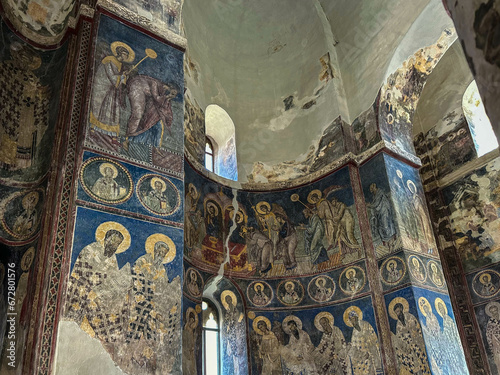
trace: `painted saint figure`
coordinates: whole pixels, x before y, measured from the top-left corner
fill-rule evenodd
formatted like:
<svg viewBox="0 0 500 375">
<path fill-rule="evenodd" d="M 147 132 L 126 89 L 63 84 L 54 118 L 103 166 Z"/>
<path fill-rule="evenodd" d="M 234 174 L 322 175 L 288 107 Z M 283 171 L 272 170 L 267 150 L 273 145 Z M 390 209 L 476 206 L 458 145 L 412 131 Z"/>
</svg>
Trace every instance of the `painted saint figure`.
<svg viewBox="0 0 500 375">
<path fill-rule="evenodd" d="M 322 312 L 317 314 L 314 320 L 315 327 L 322 333 L 321 341 L 315 350 L 313 354 L 319 374 L 325 374 L 346 375 L 351 373 L 350 364 L 347 353 L 347 345 L 342 331 L 334 325 L 334 317 L 328 312 Z"/>
<path fill-rule="evenodd" d="M 315 282 L 316 290 L 316 291 L 314 295 L 314 299 L 315 299 L 322 302 L 327 301 L 331 296 L 333 292 L 332 288 L 327 288 L 325 285 L 325 278 L 323 277 L 318 277 Z"/>
<path fill-rule="evenodd" d="M 257 283 L 254 285 L 254 289 L 255 293 L 252 299 L 253 303 L 256 305 L 262 306 L 267 304 L 269 302 L 269 298 L 264 291 L 264 287 L 262 283 Z"/>
<path fill-rule="evenodd" d="M 278 234 L 279 236 L 278 242 L 276 246 L 276 259 L 283 259 L 283 264 L 288 272 L 297 267 L 297 263 L 295 253 L 298 243 L 298 239 L 295 228 L 282 207 L 276 204 L 273 204 L 273 212 L 280 226 Z"/>
<path fill-rule="evenodd" d="M 106 200 L 116 200 L 120 198 L 126 194 L 126 189 L 120 186 L 115 180 L 118 175 L 118 171 L 116 167 L 110 163 L 102 163 L 99 168 L 102 177 L 98 178 L 94 184 L 91 189 L 94 194 L 99 197 Z"/>
<path fill-rule="evenodd" d="M 394 221 L 394 214 L 390 200 L 384 192 L 373 182 L 370 186 L 370 191 L 373 196 L 372 201 L 369 205 L 371 212 L 370 222 L 373 230 L 377 233 L 381 240 L 383 245 L 388 247 L 390 252 L 392 250 L 391 246 L 396 233 L 396 227 Z"/>
<path fill-rule="evenodd" d="M 20 238 L 26 238 L 33 234 L 37 228 L 38 220 L 38 213 L 36 207 L 38 203 L 40 196 L 40 192 L 34 191 L 25 195 L 22 200 L 22 206 L 24 210 L 15 220 L 13 228 L 13 232 Z"/>
<path fill-rule="evenodd" d="M 285 292 L 281 293 L 281 297 L 282 301 L 286 304 L 292 305 L 297 303 L 300 301 L 300 297 L 296 291 L 295 290 L 295 286 L 294 282 L 290 281 L 289 281 L 285 283 Z"/>
<path fill-rule="evenodd" d="M 396 260 L 390 260 L 387 264 L 386 269 L 387 267 L 387 280 L 389 283 L 393 283 L 397 282 L 401 279 L 402 275 L 402 270 L 399 270 L 398 267 Z"/>
<path fill-rule="evenodd" d="M 197 297 L 201 295 L 201 293 L 200 289 L 198 285 L 198 277 L 196 272 L 192 268 L 189 274 L 189 278 L 187 284 L 187 288 L 189 292 L 192 296 Z"/>
<path fill-rule="evenodd" d="M 491 302 L 486 305 L 485 311 L 489 318 L 487 325 L 486 332 L 486 336 L 489 348 L 493 356 L 493 360 L 497 369 L 497 371 L 500 370 L 500 303 L 496 302 Z"/>
<path fill-rule="evenodd" d="M 147 195 L 144 195 L 144 201 L 147 206 L 153 211 L 162 214 L 166 214 L 171 212 L 172 208 L 169 202 L 168 196 L 165 193 L 167 186 L 165 182 L 161 178 L 154 177 L 151 181 L 151 186 L 152 188 Z"/>
<path fill-rule="evenodd" d="M 262 361 L 262 374 L 273 375 L 282 375 L 281 357 L 280 350 L 280 344 L 276 336 L 271 330 L 271 323 L 266 317 L 260 316 L 253 320 L 253 330 L 262 336 L 260 342 L 258 349 L 258 356 Z"/>
<path fill-rule="evenodd" d="M 227 369 L 228 373 L 235 374 L 235 375 L 240 374 L 243 370 L 240 365 L 244 354 L 244 346 L 242 343 L 244 339 L 244 329 L 242 325 L 243 315 L 238 308 L 236 295 L 230 290 L 224 290 L 221 295 L 221 301 L 225 309 L 223 322 L 224 324 L 222 328 L 226 331 L 224 343 L 226 354 L 229 359 L 229 366 Z"/>
<path fill-rule="evenodd" d="M 189 307 L 186 312 L 186 320 L 183 328 L 182 337 L 182 362 L 183 374 L 188 375 L 197 375 L 197 360 L 196 349 L 198 322 L 198 315 L 195 310 L 191 307 Z"/>
<path fill-rule="evenodd" d="M 308 221 L 307 227 L 304 233 L 306 251 L 309 253 L 311 264 L 319 264 L 329 260 L 327 252 L 323 245 L 323 241 L 325 233 L 324 225 L 317 213 L 317 209 L 307 208 L 303 210 L 304 217 L 309 220 Z"/>
<path fill-rule="evenodd" d="M 312 354 L 315 348 L 311 341 L 310 337 L 302 328 L 302 322 L 298 317 L 291 315 L 284 319 L 282 325 L 284 330 L 289 336 L 289 342 L 282 350 L 283 361 L 285 365 L 287 373 L 308 375 L 317 374 L 314 358 Z"/>
</svg>

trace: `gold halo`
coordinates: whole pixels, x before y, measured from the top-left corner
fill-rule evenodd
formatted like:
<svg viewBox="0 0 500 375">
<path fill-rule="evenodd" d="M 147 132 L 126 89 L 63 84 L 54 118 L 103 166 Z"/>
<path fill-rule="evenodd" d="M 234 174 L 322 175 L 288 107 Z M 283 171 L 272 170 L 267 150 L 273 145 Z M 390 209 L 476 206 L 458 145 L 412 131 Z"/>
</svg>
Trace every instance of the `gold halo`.
<svg viewBox="0 0 500 375">
<path fill-rule="evenodd" d="M 189 183 L 188 186 L 188 192 L 191 192 L 191 190 L 194 190 L 195 193 L 193 198 L 195 198 L 195 199 L 199 197 L 199 193 L 193 183 Z"/>
<path fill-rule="evenodd" d="M 290 198 L 292 202 L 296 202 L 300 200 L 300 198 L 298 194 L 294 193 L 295 194 L 292 194 Z"/>
<path fill-rule="evenodd" d="M 447 315 L 448 311 L 445 303 L 440 297 L 436 298 L 434 303 L 435 305 L 436 310 L 439 315 L 444 318 L 444 317 L 441 313 L 438 307 L 438 305 L 440 305 L 444 306 L 445 311 L 445 315 Z"/>
<path fill-rule="evenodd" d="M 252 320 L 253 319 L 255 319 L 255 313 L 254 311 L 250 311 L 247 313 L 247 317 Z"/>
<path fill-rule="evenodd" d="M 210 207 L 214 207 L 215 211 L 215 216 L 218 216 L 219 212 L 219 208 L 217 206 L 214 202 L 209 202 L 206 204 L 207 212 L 208 212 Z"/>
<path fill-rule="evenodd" d="M 31 266 L 33 262 L 35 254 L 35 249 L 34 247 L 30 247 L 24 254 L 21 260 L 21 269 L 25 272 L 27 272 Z M 26 264 L 26 259 L 30 258 L 29 263 L 30 264 Z"/>
<path fill-rule="evenodd" d="M 165 264 L 169 263 L 175 258 L 176 252 L 176 247 L 174 243 L 171 238 L 163 234 L 159 233 L 154 234 L 149 236 L 146 241 L 145 245 L 145 249 L 148 254 L 154 255 L 154 247 L 158 242 L 162 242 L 166 243 L 169 248 L 168 252 L 165 256 L 162 263 Z"/>
<path fill-rule="evenodd" d="M 397 176 L 402 179 L 403 175 L 401 171 L 402 170 L 397 169 L 396 172 Z"/>
<path fill-rule="evenodd" d="M 353 271 L 354 273 L 354 277 L 356 277 L 356 269 L 351 267 L 352 268 L 350 268 L 345 271 L 345 275 L 347 279 L 347 275 Z"/>
<path fill-rule="evenodd" d="M 263 292 L 264 288 L 265 289 L 263 284 L 259 282 L 255 283 L 253 288 L 255 292 L 256 291 L 257 292 L 256 288 L 259 284 L 261 287 Z"/>
<path fill-rule="evenodd" d="M 269 203 L 264 201 L 260 201 L 256 206 L 256 209 L 259 214 L 264 215 L 271 211 L 271 207 Z M 267 209 L 267 212 L 264 212 L 262 209 L 264 205 Z"/>
<path fill-rule="evenodd" d="M 326 285 L 326 278 L 322 276 L 318 277 L 317 277 L 315 281 L 315 285 L 319 287 L 318 283 L 321 278 L 325 283 Z"/>
<path fill-rule="evenodd" d="M 316 203 L 311 200 L 312 196 L 313 195 L 317 195 L 319 200 L 320 199 L 321 199 L 323 194 L 322 193 L 320 190 L 316 189 L 310 192 L 307 197 L 307 201 L 311 204 L 315 204 Z"/>
<path fill-rule="evenodd" d="M 189 307 L 186 311 L 186 322 L 188 322 L 189 316 L 189 315 L 191 312 L 193 313 L 195 317 L 195 321 L 193 325 L 193 328 L 196 328 L 198 325 L 199 320 L 197 312 L 191 307 Z"/>
<path fill-rule="evenodd" d="M 230 220 L 233 220 L 234 216 L 239 214 L 240 219 L 237 219 L 236 223 L 239 224 L 241 224 L 244 220 L 246 215 L 245 214 L 240 207 L 238 210 L 236 214 L 235 215 L 235 210 L 233 206 L 229 206 L 229 208 L 225 209 L 229 212 L 229 216 Z"/>
<path fill-rule="evenodd" d="M 432 310 L 432 308 L 428 300 L 424 297 L 420 297 L 418 301 L 418 305 L 420 310 L 425 317 L 427 317 L 427 314 L 423 308 L 424 305 L 428 305 L 431 312 Z"/>
<path fill-rule="evenodd" d="M 480 274 L 478 277 L 481 284 L 485 284 L 484 283 L 482 279 L 485 277 L 487 278 L 486 284 L 487 282 L 488 284 L 491 280 L 491 275 L 489 273 L 485 272 L 485 273 Z"/>
<path fill-rule="evenodd" d="M 198 276 L 195 270 L 194 269 L 190 269 L 189 276 L 190 279 L 192 279 L 192 275 L 196 276 L 195 277 L 195 281 L 197 281 L 198 277 Z"/>
<path fill-rule="evenodd" d="M 129 55 L 128 58 L 123 62 L 129 63 L 135 60 L 135 53 L 132 49 L 131 47 L 124 43 L 123 42 L 115 41 L 116 42 L 111 43 L 111 50 L 113 54 L 116 58 L 117 54 L 116 50 L 117 48 L 118 47 L 123 47 L 128 51 Z"/>
<path fill-rule="evenodd" d="M 407 180 L 407 185 L 409 190 L 414 194 L 418 193 L 417 192 L 417 189 L 415 183 L 411 180 Z M 412 186 L 413 186 L 414 191 L 413 192 L 411 188 L 409 187 Z"/>
<path fill-rule="evenodd" d="M 33 206 L 36 206 L 39 200 L 40 196 L 38 192 L 36 191 L 32 191 L 24 196 L 22 200 L 22 207 L 25 209 L 27 209 L 28 204 L 28 200 L 32 198 L 30 197 L 35 197 L 34 203 Z"/>
<path fill-rule="evenodd" d="M 99 167 L 99 170 L 102 176 L 105 176 L 105 168 L 111 168 L 113 171 L 113 176 L 111 177 L 116 178 L 118 175 L 118 171 L 117 169 L 113 164 L 105 162 L 106 163 L 102 163 Z"/>
<path fill-rule="evenodd" d="M 155 184 L 158 180 L 162 185 L 162 190 L 160 191 L 164 192 L 165 191 L 167 186 L 166 185 L 165 181 L 157 177 L 153 177 L 151 180 L 150 184 L 153 189 L 155 189 Z"/>
<path fill-rule="evenodd" d="M 226 301 L 226 296 L 230 296 L 232 301 L 233 307 L 234 305 L 236 308 L 237 303 L 237 299 L 235 293 L 230 290 L 224 290 L 221 294 L 221 301 L 223 305 L 226 310 L 229 310 L 229 307 Z"/>
<path fill-rule="evenodd" d="M 405 298 L 401 297 L 395 297 L 390 303 L 388 308 L 389 312 L 389 314 L 394 320 L 398 320 L 398 318 L 394 311 L 394 307 L 397 303 L 401 303 L 403 306 L 403 312 L 409 312 L 409 304 L 407 300 Z"/>
<path fill-rule="evenodd" d="M 343 319 L 345 323 L 348 327 L 353 327 L 353 326 L 349 319 L 349 315 L 353 310 L 357 315 L 359 320 L 361 321 L 363 318 L 363 314 L 360 308 L 356 306 L 350 306 L 350 307 L 346 309 L 343 315 Z"/>
<path fill-rule="evenodd" d="M 145 51 L 146 55 L 150 58 L 155 59 L 157 58 L 157 53 L 153 50 L 149 48 L 146 48 Z"/>
<path fill-rule="evenodd" d="M 202 306 L 199 304 L 198 303 L 195 307 L 195 310 L 198 314 L 202 312 Z"/>
<path fill-rule="evenodd" d="M 124 239 L 118 247 L 115 254 L 121 253 L 127 250 L 130 246 L 131 241 L 131 237 L 129 231 L 122 225 L 116 222 L 108 221 L 100 224 L 96 230 L 95 235 L 96 240 L 102 244 L 103 244 L 106 233 L 110 230 L 117 230 L 123 235 Z"/>
<path fill-rule="evenodd" d="M 386 269 L 389 270 L 390 270 L 389 267 L 390 264 L 395 264 L 397 269 L 397 261 L 393 259 L 392 259 L 388 261 L 386 265 Z"/>
<path fill-rule="evenodd" d="M 436 263 L 431 261 L 430 266 L 432 271 L 433 270 L 436 274 L 438 271 L 437 265 Z"/>
<path fill-rule="evenodd" d="M 292 285 L 292 290 L 296 289 L 295 288 L 295 284 L 291 281 L 287 281 L 284 285 L 286 290 L 287 285 Z"/>
<path fill-rule="evenodd" d="M 269 331 L 271 331 L 271 323 L 268 318 L 267 318 L 263 316 L 259 316 L 253 320 L 252 326 L 255 332 L 257 332 L 259 335 L 263 335 L 263 333 L 258 327 L 258 323 L 262 321 L 264 321 Z"/>
<path fill-rule="evenodd" d="M 329 320 L 330 324 L 332 327 L 333 329 L 334 322 L 334 318 L 331 313 L 327 312 L 328 311 L 324 311 L 317 314 L 314 320 L 314 324 L 317 329 L 322 332 L 323 332 L 323 328 L 320 323 L 320 320 L 324 317 L 325 317 Z"/>
<path fill-rule="evenodd" d="M 489 309 L 490 311 L 490 307 L 495 306 L 496 306 L 499 311 L 500 311 L 500 303 L 496 302 L 491 302 L 486 305 L 485 310 L 486 314 L 491 318 L 493 318 L 490 314 Z"/>
<path fill-rule="evenodd" d="M 282 323 L 282 327 L 283 331 L 289 335 L 291 334 L 291 333 L 288 327 L 288 322 L 291 320 L 295 321 L 296 324 L 298 329 L 301 330 L 302 328 L 302 321 L 297 317 L 293 315 L 289 315 L 284 319 Z"/>
</svg>

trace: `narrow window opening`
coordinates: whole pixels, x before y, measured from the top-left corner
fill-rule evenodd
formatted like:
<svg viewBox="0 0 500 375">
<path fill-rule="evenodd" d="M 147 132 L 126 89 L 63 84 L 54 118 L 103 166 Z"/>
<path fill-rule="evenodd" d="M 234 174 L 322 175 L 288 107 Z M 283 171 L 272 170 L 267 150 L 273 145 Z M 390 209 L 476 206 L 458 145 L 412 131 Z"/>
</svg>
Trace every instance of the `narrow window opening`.
<svg viewBox="0 0 500 375">
<path fill-rule="evenodd" d="M 207 137 L 206 136 L 205 151 L 205 168 L 210 171 L 214 173 L 214 159 L 215 161 L 214 152 L 214 147 L 212 141 Z"/>
<path fill-rule="evenodd" d="M 203 375 L 220 375 L 220 324 L 218 311 L 215 305 L 209 299 L 204 299 L 202 303 L 203 315 L 202 340 L 203 352 Z"/>
</svg>

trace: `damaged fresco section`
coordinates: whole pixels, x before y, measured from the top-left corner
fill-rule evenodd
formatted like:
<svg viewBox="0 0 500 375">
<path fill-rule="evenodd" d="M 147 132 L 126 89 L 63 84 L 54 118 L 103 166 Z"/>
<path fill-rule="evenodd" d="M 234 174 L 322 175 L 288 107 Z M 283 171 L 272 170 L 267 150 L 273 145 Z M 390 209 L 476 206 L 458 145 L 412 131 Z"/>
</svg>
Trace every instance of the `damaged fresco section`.
<svg viewBox="0 0 500 375">
<path fill-rule="evenodd" d="M 184 115 L 184 132 L 185 152 L 187 152 L 197 161 L 204 166 L 205 160 L 205 144 L 206 140 L 205 133 L 205 117 L 204 112 L 199 105 L 186 94 L 184 97 L 185 102 Z"/>
</svg>

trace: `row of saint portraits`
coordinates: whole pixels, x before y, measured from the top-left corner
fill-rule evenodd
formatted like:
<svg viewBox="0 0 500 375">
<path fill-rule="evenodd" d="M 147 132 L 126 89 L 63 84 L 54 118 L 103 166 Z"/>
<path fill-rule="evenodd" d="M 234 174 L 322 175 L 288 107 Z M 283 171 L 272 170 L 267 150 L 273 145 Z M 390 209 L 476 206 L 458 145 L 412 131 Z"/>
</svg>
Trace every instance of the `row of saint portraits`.
<svg viewBox="0 0 500 375">
<path fill-rule="evenodd" d="M 247 317 L 250 366 L 252 374 L 382 374 L 384 370 L 381 356 L 379 336 L 370 297 L 360 299 L 319 309 L 301 310 L 290 312 L 267 312 L 247 311 Z M 449 299 L 446 295 L 434 294 L 419 297 L 417 304 L 410 302 L 415 300 L 408 296 L 408 290 L 385 296 L 391 321 L 391 340 L 399 370 L 411 374 L 467 374 L 467 369 L 454 318 L 451 312 Z M 200 314 L 202 308 L 198 305 L 194 307 L 188 306 L 184 311 L 183 346 L 183 364 L 184 374 L 195 374 L 200 365 L 200 332 L 199 322 L 206 322 L 206 317 Z M 243 313 L 232 290 L 224 290 L 217 302 L 224 305 L 221 327 L 221 341 L 226 342 L 228 335 L 238 330 L 245 331 Z M 237 351 L 229 351 L 230 363 Z M 230 372 L 238 375 L 243 372 Z M 228 362 L 224 357 L 223 364 Z"/>
<path fill-rule="evenodd" d="M 180 369 L 179 348 L 175 345 L 181 338 L 181 277 L 180 273 L 182 254 L 177 253 L 182 247 L 183 232 L 179 229 L 99 212 L 78 207 L 77 212 L 70 274 L 67 285 L 64 320 L 76 322 L 82 331 L 99 340 L 114 362 L 124 370 L 133 373 L 140 371 L 147 374 L 166 373 L 177 373 Z"/>
<path fill-rule="evenodd" d="M 170 178 L 154 173 L 149 173 L 145 170 L 129 164 L 120 163 L 111 159 L 87 152 L 84 156 L 84 161 L 81 167 L 79 179 L 80 183 L 78 194 L 78 199 L 110 205 L 134 212 L 143 212 L 148 215 L 154 215 L 167 218 L 174 221 L 179 221 L 183 219 L 182 210 L 181 193 L 183 185 L 181 180 Z M 134 186 L 135 176 L 140 176 Z"/>
<path fill-rule="evenodd" d="M 183 112 L 183 52 L 160 42 L 109 17 L 101 15 L 94 52 L 94 66 L 87 119 L 87 132 L 85 142 L 87 147 L 168 171 L 181 176 L 183 166 Z"/>
<path fill-rule="evenodd" d="M 310 277 L 282 279 L 271 279 L 263 280 L 241 279 L 237 282 L 240 288 L 246 292 L 246 297 L 251 306 L 272 308 L 282 306 L 308 305 L 333 301 L 352 297 L 368 291 L 367 278 L 364 263 L 351 265 L 341 269 Z M 409 281 L 407 276 L 407 268 L 413 280 L 421 284 L 427 283 L 434 288 L 445 288 L 445 281 L 440 264 L 433 260 L 428 260 L 425 267 L 422 258 L 415 255 L 409 255 L 407 266 L 403 259 L 397 256 L 387 258 L 381 264 L 380 271 L 381 279 L 385 285 L 385 291 L 399 284 Z M 195 267 L 188 267 L 185 273 L 184 282 L 184 292 L 195 300 L 200 299 L 205 288 L 205 283 L 202 274 Z M 495 285 L 496 290 L 490 295 L 496 295 L 500 286 L 500 277 L 497 272 L 492 271 L 488 274 L 490 285 Z M 497 275 L 492 282 L 490 275 Z"/>
<path fill-rule="evenodd" d="M 305 274 L 324 271 L 357 261 L 365 256 L 353 190 L 351 186 L 350 167 L 345 167 L 310 185 L 280 192 L 258 193 L 231 190 L 206 179 L 195 172 L 190 166 L 186 165 L 185 170 L 187 184 L 185 199 L 185 246 L 187 259 L 198 265 L 216 269 L 226 259 L 225 252 L 229 249 L 229 270 L 247 276 L 268 277 Z M 437 256 L 435 243 L 418 175 L 418 171 L 381 153 L 360 169 L 361 178 L 374 242 L 379 258 L 405 248 L 423 253 L 429 256 Z M 395 171 L 391 184 L 380 170 Z"/>
</svg>

